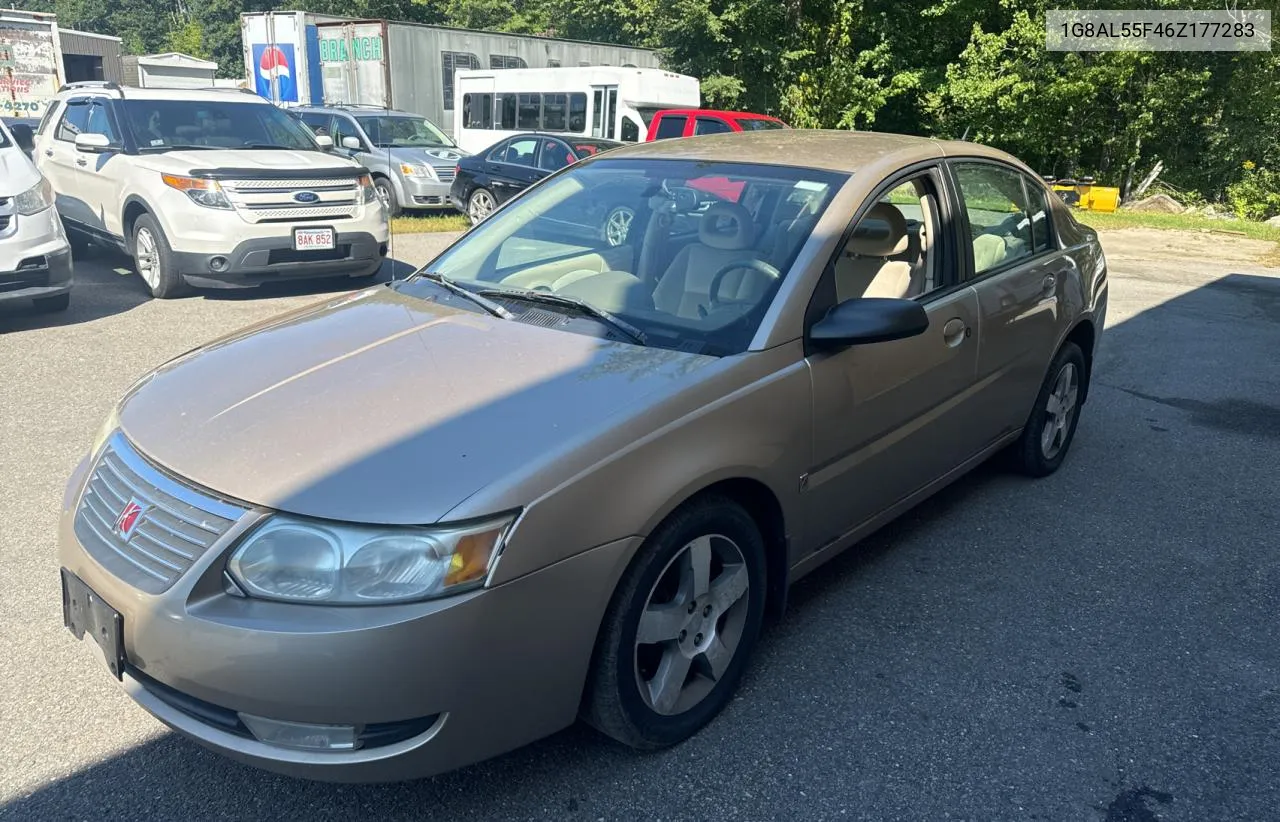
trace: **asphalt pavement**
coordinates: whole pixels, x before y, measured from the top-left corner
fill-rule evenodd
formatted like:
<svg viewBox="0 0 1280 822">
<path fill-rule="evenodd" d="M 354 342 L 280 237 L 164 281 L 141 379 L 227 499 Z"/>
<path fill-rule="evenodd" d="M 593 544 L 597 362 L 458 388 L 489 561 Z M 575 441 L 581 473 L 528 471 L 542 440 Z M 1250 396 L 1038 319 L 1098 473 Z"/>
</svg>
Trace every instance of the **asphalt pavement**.
<svg viewBox="0 0 1280 822">
<path fill-rule="evenodd" d="M 169 733 L 127 698 L 84 645 L 62 628 L 53 529 L 64 482 L 116 397 L 147 369 L 218 334 L 347 287 L 347 282 L 246 294 L 206 293 L 176 301 L 150 301 L 123 259 L 110 255 L 78 264 L 73 306 L 67 314 L 42 316 L 0 305 L 0 743 L 0 819 L 761 820 L 1264 820 L 1280 816 L 1280 562 L 1277 558 L 1280 476 L 1280 272 L 1258 268 L 1246 241 L 1219 236 L 1180 245 L 1166 232 L 1121 232 L 1103 237 L 1111 264 L 1111 305 L 1101 358 L 1071 455 L 1055 476 L 1034 482 L 985 466 L 796 586 L 785 618 L 769 626 L 737 698 L 701 735 L 671 750 L 637 755 L 580 726 L 492 761 L 437 778 L 399 785 L 335 786 L 274 776 L 233 763 Z M 428 257 L 433 241 L 407 240 L 401 258 Z"/>
</svg>

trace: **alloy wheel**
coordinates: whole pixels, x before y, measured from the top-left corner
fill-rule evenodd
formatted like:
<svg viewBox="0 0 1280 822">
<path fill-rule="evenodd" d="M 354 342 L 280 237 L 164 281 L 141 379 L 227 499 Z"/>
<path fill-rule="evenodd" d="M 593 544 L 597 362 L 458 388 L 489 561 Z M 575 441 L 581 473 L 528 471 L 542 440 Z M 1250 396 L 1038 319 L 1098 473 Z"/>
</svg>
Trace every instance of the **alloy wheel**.
<svg viewBox="0 0 1280 822">
<path fill-rule="evenodd" d="M 495 205 L 492 197 L 487 191 L 479 190 L 472 194 L 470 200 L 468 214 L 473 225 L 477 225 L 489 216 L 494 209 Z"/>
<path fill-rule="evenodd" d="M 616 247 L 622 245 L 626 242 L 631 224 L 635 216 L 633 210 L 620 206 L 608 215 L 605 226 L 605 238 L 608 245 Z"/>
<path fill-rule="evenodd" d="M 148 228 L 141 228 L 136 235 L 135 246 L 135 261 L 138 272 L 151 289 L 158 288 L 160 282 L 159 259 L 156 239 Z"/>
<path fill-rule="evenodd" d="M 743 552 L 733 540 L 721 535 L 703 535 L 685 545 L 666 565 L 649 594 L 638 625 L 635 646 L 635 677 L 642 699 L 654 712 L 669 716 L 684 713 L 700 703 L 727 671 L 741 643 L 749 609 L 749 575 Z"/>
<path fill-rule="evenodd" d="M 1077 370 L 1074 363 L 1068 362 L 1062 367 L 1046 400 L 1046 411 L 1044 424 L 1040 439 L 1041 450 L 1045 459 L 1052 460 L 1057 456 L 1066 441 L 1077 408 L 1079 392 L 1079 383 Z"/>
</svg>

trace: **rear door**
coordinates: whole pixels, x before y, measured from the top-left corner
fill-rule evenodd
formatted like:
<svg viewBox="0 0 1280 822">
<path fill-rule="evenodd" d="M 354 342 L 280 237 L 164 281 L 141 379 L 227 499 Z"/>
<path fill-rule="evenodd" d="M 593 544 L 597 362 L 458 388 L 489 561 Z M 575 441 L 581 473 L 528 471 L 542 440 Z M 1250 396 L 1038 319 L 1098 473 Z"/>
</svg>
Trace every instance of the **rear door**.
<svg viewBox="0 0 1280 822">
<path fill-rule="evenodd" d="M 962 205 L 960 217 L 965 227 L 963 255 L 970 283 L 978 295 L 982 330 L 978 368 L 979 382 L 986 385 L 980 397 L 985 417 L 998 422 L 1002 434 L 1024 425 L 1058 342 L 1065 332 L 1064 291 L 1074 261 L 1058 247 L 1043 186 L 1015 168 L 992 160 L 952 160 L 950 167 Z"/>
<path fill-rule="evenodd" d="M 701 115 L 696 118 L 693 131 L 694 136 L 732 132 L 738 130 L 723 118 L 716 116 L 705 116 Z"/>
</svg>

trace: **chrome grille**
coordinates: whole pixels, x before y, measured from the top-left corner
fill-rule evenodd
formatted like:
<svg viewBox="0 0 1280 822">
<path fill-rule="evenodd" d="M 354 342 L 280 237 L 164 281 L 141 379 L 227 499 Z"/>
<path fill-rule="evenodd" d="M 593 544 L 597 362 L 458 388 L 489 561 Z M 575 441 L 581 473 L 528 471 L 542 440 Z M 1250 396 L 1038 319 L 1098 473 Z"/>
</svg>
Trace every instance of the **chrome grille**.
<svg viewBox="0 0 1280 822">
<path fill-rule="evenodd" d="M 231 202 L 249 222 L 256 222 L 298 219 L 305 220 L 322 218 L 337 219 L 352 217 L 358 206 L 360 195 L 357 179 L 349 178 L 321 180 L 314 179 L 296 180 L 262 179 L 229 180 L 221 184 Z M 312 203 L 299 203 L 293 197 L 300 192 L 309 192 L 317 196 Z"/>
<path fill-rule="evenodd" d="M 117 432 L 103 449 L 83 490 L 75 520 L 74 531 L 84 549 L 114 575 L 151 595 L 167 590 L 246 513 L 246 509 L 191 489 L 146 462 Z M 143 507 L 128 538 L 116 528 L 117 520 L 130 501 Z"/>
<path fill-rule="evenodd" d="M 450 182 L 454 181 L 456 168 L 454 167 L 437 167 L 435 170 L 438 177 L 441 182 Z"/>
</svg>

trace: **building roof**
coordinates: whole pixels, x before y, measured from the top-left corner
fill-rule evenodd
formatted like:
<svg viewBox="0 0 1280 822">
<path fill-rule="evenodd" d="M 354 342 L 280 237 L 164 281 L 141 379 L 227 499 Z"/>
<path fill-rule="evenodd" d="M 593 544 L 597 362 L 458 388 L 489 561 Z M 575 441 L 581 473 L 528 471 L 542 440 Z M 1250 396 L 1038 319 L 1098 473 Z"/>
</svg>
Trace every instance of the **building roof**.
<svg viewBox="0 0 1280 822">
<path fill-rule="evenodd" d="M 168 52 L 149 55 L 143 55 L 136 58 L 139 64 L 150 66 L 167 66 L 180 65 L 186 67 L 216 70 L 218 66 L 217 62 L 201 59 L 188 54 L 177 52 Z"/>
</svg>

